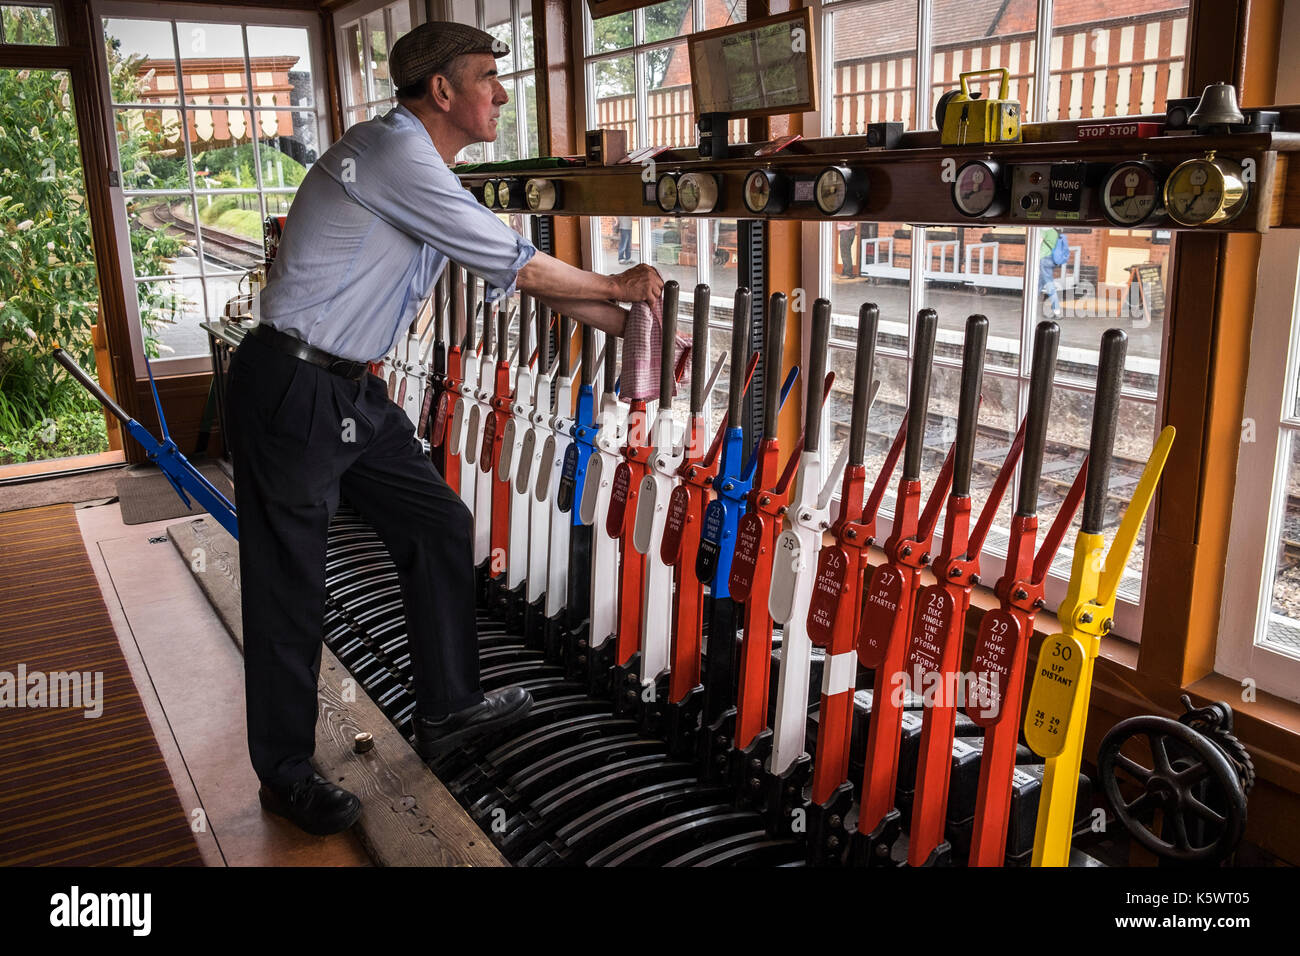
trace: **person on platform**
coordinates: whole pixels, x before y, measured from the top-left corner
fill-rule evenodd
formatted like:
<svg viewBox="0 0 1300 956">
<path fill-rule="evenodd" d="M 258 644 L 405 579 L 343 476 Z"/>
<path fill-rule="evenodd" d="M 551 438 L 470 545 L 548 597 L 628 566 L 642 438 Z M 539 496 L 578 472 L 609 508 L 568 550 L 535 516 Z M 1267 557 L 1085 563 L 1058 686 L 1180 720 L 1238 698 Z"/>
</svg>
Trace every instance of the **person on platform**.
<svg viewBox="0 0 1300 956">
<path fill-rule="evenodd" d="M 496 138 L 500 111 L 509 98 L 497 77 L 496 62 L 509 48 L 485 32 L 454 22 L 429 22 L 398 39 L 388 61 L 398 103 L 390 112 L 354 126 L 313 165 L 299 187 L 259 304 L 260 320 L 233 356 L 229 382 L 229 415 L 239 520 L 248 743 L 263 806 L 311 833 L 337 833 L 360 816 L 359 798 L 313 772 L 318 681 L 325 603 L 326 534 L 341 495 L 371 524 L 390 552 L 398 573 L 410 645 L 416 708 L 412 719 L 416 749 L 427 760 L 517 720 L 531 708 L 531 696 L 519 686 L 484 694 L 480 686 L 470 512 L 423 454 L 409 418 L 388 397 L 384 383 L 367 372 L 367 363 L 388 354 L 449 261 L 483 278 L 490 301 L 524 291 L 568 315 L 617 336 L 627 315 L 618 303 L 659 303 L 664 280 L 645 264 L 612 277 L 586 272 L 543 253 L 478 203 L 448 168 L 462 148 Z"/>
<path fill-rule="evenodd" d="M 1045 315 L 1049 318 L 1060 318 L 1062 311 L 1055 276 L 1055 270 L 1069 260 L 1070 250 L 1068 242 L 1059 230 L 1052 228 L 1042 230 L 1039 248 L 1039 269 L 1038 282 L 1040 295 L 1046 295 L 1048 299 Z"/>
<path fill-rule="evenodd" d="M 631 248 L 632 226 L 632 217 L 620 215 L 617 219 L 618 249 L 618 263 L 625 265 L 632 263 Z"/>
<path fill-rule="evenodd" d="M 858 230 L 858 223 L 850 221 L 841 221 L 838 225 L 838 234 L 841 265 L 841 278 L 853 278 L 857 276 L 854 267 L 854 247 L 856 242 Z"/>
</svg>

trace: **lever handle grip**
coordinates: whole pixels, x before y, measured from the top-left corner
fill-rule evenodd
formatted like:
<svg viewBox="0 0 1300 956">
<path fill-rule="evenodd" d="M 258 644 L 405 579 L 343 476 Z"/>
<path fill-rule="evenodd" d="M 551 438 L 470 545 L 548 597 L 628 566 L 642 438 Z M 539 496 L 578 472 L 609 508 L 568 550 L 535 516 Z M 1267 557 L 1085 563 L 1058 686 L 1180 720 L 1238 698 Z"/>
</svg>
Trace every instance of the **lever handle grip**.
<svg viewBox="0 0 1300 956">
<path fill-rule="evenodd" d="M 706 399 L 705 390 L 709 373 L 709 313 L 711 293 L 708 284 L 698 283 L 695 289 L 693 308 L 691 390 L 690 410 L 693 417 L 702 411 Z"/>
<path fill-rule="evenodd" d="M 849 464 L 855 466 L 865 464 L 865 449 L 870 403 L 872 375 L 874 368 L 874 357 L 879 319 L 879 307 L 874 303 L 864 303 L 860 308 L 854 383 L 853 403 L 849 443 Z"/>
<path fill-rule="evenodd" d="M 917 316 L 911 387 L 909 393 L 907 436 L 904 455 L 903 478 L 909 481 L 919 480 L 921 476 L 921 465 L 927 416 L 933 358 L 938 318 L 935 310 L 921 309 Z"/>
<path fill-rule="evenodd" d="M 988 320 L 984 315 L 974 314 L 967 318 L 963 351 L 963 366 L 960 388 L 955 449 L 952 494 L 959 497 L 969 497 L 974 447 L 987 342 Z"/>
<path fill-rule="evenodd" d="M 733 311 L 732 347 L 730 361 L 728 403 L 728 420 L 731 427 L 739 427 L 741 423 L 743 397 L 747 387 L 746 378 L 739 374 L 741 370 L 747 368 L 749 356 L 749 327 L 752 300 L 749 288 L 740 287 L 736 290 Z"/>
<path fill-rule="evenodd" d="M 1116 432 L 1122 379 L 1127 347 L 1127 333 L 1121 329 L 1109 329 L 1103 335 L 1100 348 L 1096 394 L 1089 449 L 1089 468 L 1085 488 L 1081 530 L 1086 533 L 1100 534 L 1103 529 L 1106 502 L 1108 491 L 1110 465 Z"/>
<path fill-rule="evenodd" d="M 1017 501 L 1017 514 L 1026 517 L 1036 515 L 1052 388 L 1059 344 L 1060 328 L 1056 322 L 1047 320 L 1039 323 L 1036 329 L 1034 351 L 1025 428 L 1025 439 Z"/>
<path fill-rule="evenodd" d="M 782 364 L 787 301 L 784 293 L 774 292 L 769 299 L 768 319 L 764 340 L 765 359 L 763 387 L 764 399 L 763 437 L 768 440 L 776 440 L 778 433 L 779 405 L 779 389 L 773 386 L 780 378 Z"/>
</svg>

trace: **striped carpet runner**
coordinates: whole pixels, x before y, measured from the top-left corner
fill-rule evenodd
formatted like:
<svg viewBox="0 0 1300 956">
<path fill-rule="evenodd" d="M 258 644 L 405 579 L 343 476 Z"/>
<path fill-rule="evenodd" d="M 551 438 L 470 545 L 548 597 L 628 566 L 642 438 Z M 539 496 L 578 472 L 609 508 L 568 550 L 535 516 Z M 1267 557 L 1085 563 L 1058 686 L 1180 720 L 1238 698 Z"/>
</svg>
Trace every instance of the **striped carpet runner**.
<svg viewBox="0 0 1300 956">
<path fill-rule="evenodd" d="M 0 514 L 0 865 L 202 865 L 200 854 L 121 650 L 83 543 L 72 505 L 66 504 Z"/>
</svg>

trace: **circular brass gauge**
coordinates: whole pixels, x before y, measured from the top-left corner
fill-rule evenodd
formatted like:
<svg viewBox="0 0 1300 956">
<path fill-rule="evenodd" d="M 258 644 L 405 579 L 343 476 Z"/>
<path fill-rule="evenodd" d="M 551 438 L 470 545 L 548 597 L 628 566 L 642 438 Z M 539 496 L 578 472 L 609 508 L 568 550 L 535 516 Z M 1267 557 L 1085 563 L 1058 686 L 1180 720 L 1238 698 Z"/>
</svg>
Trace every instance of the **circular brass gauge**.
<svg viewBox="0 0 1300 956">
<path fill-rule="evenodd" d="M 860 211 L 867 194 L 868 181 L 865 173 L 854 171 L 847 167 L 831 166 L 823 170 L 816 179 L 814 189 L 815 201 L 822 213 L 829 216 L 846 217 L 855 215 Z"/>
<path fill-rule="evenodd" d="M 1111 223 L 1124 228 L 1133 228 L 1164 214 L 1164 205 L 1162 197 L 1163 176 L 1155 167 L 1146 161 L 1127 161 L 1114 166 L 1106 177 L 1101 190 L 1103 213 Z"/>
<path fill-rule="evenodd" d="M 991 217 L 1005 213 L 1007 206 L 1007 196 L 1001 184 L 1001 169 L 997 162 L 989 160 L 973 160 L 964 164 L 958 169 L 951 190 L 953 204 L 959 212 L 968 217 Z"/>
<path fill-rule="evenodd" d="M 553 210 L 559 203 L 558 194 L 558 187 L 555 181 L 535 178 L 527 181 L 525 185 L 525 195 L 527 206 L 531 211 L 540 212 Z"/>
<path fill-rule="evenodd" d="M 522 209 L 525 204 L 525 192 L 523 180 L 518 178 L 502 179 L 498 181 L 496 190 L 498 207 L 502 209 Z"/>
<path fill-rule="evenodd" d="M 712 174 L 692 172 L 681 176 L 677 182 L 678 202 L 683 212 L 694 214 L 706 214 L 712 211 L 717 205 L 719 193 L 718 181 Z"/>
<path fill-rule="evenodd" d="M 1217 158 L 1211 151 L 1205 158 L 1187 160 L 1174 168 L 1164 186 L 1164 203 L 1169 217 L 1181 225 L 1194 226 L 1225 222 L 1234 218 L 1245 208 L 1248 198 L 1248 188 L 1244 181 L 1241 165 L 1234 160 Z"/>
<path fill-rule="evenodd" d="M 658 177 L 656 191 L 656 200 L 660 209 L 664 212 L 672 212 L 676 211 L 679 199 L 677 177 L 671 173 L 666 173 Z"/>
<path fill-rule="evenodd" d="M 486 206 L 490 208 L 495 207 L 497 200 L 497 185 L 495 180 L 489 180 L 482 186 L 483 201 Z"/>
<path fill-rule="evenodd" d="M 743 191 L 743 200 L 747 209 L 753 214 L 775 214 L 783 212 L 788 206 L 790 199 L 790 181 L 787 176 L 768 170 L 757 169 L 751 172 L 746 178 Z"/>
</svg>

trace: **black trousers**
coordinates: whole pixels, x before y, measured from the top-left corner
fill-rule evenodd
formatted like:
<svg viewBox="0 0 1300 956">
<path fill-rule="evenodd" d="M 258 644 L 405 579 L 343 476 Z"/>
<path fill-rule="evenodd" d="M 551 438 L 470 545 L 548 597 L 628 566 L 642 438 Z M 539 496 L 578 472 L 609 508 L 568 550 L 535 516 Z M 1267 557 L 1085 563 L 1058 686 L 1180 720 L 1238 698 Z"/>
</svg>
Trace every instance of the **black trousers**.
<svg viewBox="0 0 1300 956">
<path fill-rule="evenodd" d="M 228 408 L 238 505 L 248 741 L 253 768 L 264 783 L 283 787 L 311 775 L 317 713 L 317 687 L 325 609 L 326 530 L 342 493 L 382 538 L 396 566 L 405 607 L 418 713 L 437 718 L 481 701 L 475 609 L 472 515 L 423 454 L 408 417 L 387 396 L 384 383 L 373 375 L 354 382 L 276 350 L 250 336 L 237 349 L 230 368 Z"/>
</svg>

